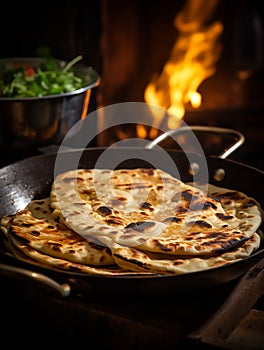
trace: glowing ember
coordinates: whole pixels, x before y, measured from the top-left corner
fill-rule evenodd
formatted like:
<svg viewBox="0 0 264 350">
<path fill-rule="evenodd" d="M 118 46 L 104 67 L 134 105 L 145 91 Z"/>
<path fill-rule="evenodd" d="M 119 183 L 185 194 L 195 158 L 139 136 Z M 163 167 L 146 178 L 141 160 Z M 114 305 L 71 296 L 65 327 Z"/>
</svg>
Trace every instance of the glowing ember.
<svg viewBox="0 0 264 350">
<path fill-rule="evenodd" d="M 222 32 L 223 28 L 222 24 L 218 21 L 208 25 L 205 24 L 215 7 L 218 1 L 214 0 L 209 2 L 206 0 L 188 0 L 179 15 L 175 19 L 175 25 L 178 30 L 179 35 L 168 59 L 164 66 L 160 76 L 154 76 L 152 80 L 145 89 L 144 97 L 146 102 L 152 105 L 156 105 L 167 110 L 169 115 L 168 124 L 168 128 L 171 129 L 178 127 L 180 123 L 180 119 L 184 117 L 186 104 L 190 104 L 194 108 L 198 108 L 202 102 L 202 97 L 198 90 L 201 83 L 206 79 L 215 73 L 215 64 L 219 57 L 221 49 L 218 39 Z"/>
</svg>

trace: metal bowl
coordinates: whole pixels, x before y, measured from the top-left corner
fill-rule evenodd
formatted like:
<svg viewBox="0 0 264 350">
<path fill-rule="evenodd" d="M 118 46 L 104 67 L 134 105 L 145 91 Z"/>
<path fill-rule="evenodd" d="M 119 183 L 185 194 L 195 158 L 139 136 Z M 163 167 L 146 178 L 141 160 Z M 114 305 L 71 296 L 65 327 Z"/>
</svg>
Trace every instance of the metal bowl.
<svg viewBox="0 0 264 350">
<path fill-rule="evenodd" d="M 28 145 L 30 147 L 42 146 L 50 144 L 59 144 L 67 133 L 79 120 L 84 118 L 87 114 L 92 89 L 98 86 L 100 82 L 100 78 L 97 73 L 90 67 L 88 76 L 87 67 L 82 64 L 78 63 L 73 68 L 74 72 L 85 79 L 88 85 L 83 88 L 70 92 L 40 97 L 16 98 L 12 98 L 0 97 L 0 121 L 1 125 L 0 132 L 0 145 L 12 144 L 18 142 Z M 0 64 L 6 62 L 11 62 L 21 64 L 28 64 L 36 68 L 43 62 L 43 58 L 23 57 L 9 58 L 0 59 Z M 67 63 L 58 59 L 58 64 L 62 67 Z"/>
</svg>

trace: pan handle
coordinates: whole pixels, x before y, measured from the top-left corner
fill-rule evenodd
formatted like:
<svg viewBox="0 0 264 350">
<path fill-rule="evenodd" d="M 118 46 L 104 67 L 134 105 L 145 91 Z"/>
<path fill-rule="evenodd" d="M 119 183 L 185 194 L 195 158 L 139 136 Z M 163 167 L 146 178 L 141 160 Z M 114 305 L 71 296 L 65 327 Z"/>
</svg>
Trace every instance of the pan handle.
<svg viewBox="0 0 264 350">
<path fill-rule="evenodd" d="M 227 135 L 229 134 L 234 137 L 234 142 L 227 147 L 219 154 L 219 158 L 225 159 L 229 156 L 244 143 L 245 139 L 244 135 L 240 132 L 232 129 L 219 127 L 205 126 L 199 126 L 193 125 L 195 126 L 183 126 L 176 129 L 169 130 L 159 136 L 150 142 L 146 147 L 147 149 L 151 149 L 153 148 L 170 136 L 174 136 L 183 132 L 190 131 L 200 131 L 208 133 L 215 133 Z"/>
<path fill-rule="evenodd" d="M 71 289 L 69 285 L 65 283 L 64 284 L 60 284 L 51 278 L 48 277 L 40 273 L 35 272 L 22 268 L 1 263 L 0 266 L 0 273 L 5 273 L 18 274 L 34 280 L 50 288 L 57 293 L 58 293 L 63 297 L 67 297 L 70 293 Z"/>
</svg>

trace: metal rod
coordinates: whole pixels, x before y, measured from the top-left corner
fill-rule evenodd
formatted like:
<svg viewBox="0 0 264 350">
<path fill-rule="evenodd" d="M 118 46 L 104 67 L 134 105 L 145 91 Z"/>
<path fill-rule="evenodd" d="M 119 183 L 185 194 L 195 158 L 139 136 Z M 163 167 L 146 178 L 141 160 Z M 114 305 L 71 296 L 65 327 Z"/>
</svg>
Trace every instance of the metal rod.
<svg viewBox="0 0 264 350">
<path fill-rule="evenodd" d="M 51 278 L 50 278 L 43 274 L 32 271 L 26 269 L 13 266 L 4 264 L 0 264 L 0 273 L 3 272 L 8 272 L 13 274 L 17 274 L 25 276 L 29 278 L 37 281 L 49 287 L 53 290 L 60 294 L 63 297 L 67 297 L 70 293 L 71 289 L 69 285 L 65 283 L 64 284 L 60 284 Z"/>
<path fill-rule="evenodd" d="M 234 142 L 225 149 L 219 154 L 219 158 L 225 159 L 229 156 L 245 142 L 245 138 L 243 134 L 240 132 L 232 129 L 219 127 L 205 126 L 184 126 L 176 129 L 169 130 L 164 133 L 153 140 L 146 146 L 147 149 L 151 149 L 158 145 L 163 141 L 169 137 L 174 136 L 183 132 L 189 131 L 200 131 L 210 133 L 226 134 L 224 135 L 230 134 L 234 135 Z"/>
</svg>

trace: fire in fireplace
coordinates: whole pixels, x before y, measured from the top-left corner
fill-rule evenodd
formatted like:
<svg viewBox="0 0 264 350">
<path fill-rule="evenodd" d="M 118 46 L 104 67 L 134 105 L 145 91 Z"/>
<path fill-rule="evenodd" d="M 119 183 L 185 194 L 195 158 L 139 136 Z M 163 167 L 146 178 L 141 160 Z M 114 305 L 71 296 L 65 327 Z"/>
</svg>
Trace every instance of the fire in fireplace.
<svg viewBox="0 0 264 350">
<path fill-rule="evenodd" d="M 215 73 L 215 66 L 220 54 L 221 48 L 221 44 L 219 38 L 223 30 L 223 24 L 219 21 L 215 21 L 211 23 L 212 14 L 218 4 L 218 0 L 214 0 L 209 2 L 202 0 L 187 0 L 183 7 L 176 16 L 174 20 L 174 24 L 178 33 L 176 40 L 169 57 L 162 70 L 161 75 L 153 77 L 151 82 L 147 86 L 144 95 L 146 102 L 152 104 L 165 108 L 172 117 L 168 120 L 168 129 L 173 129 L 179 126 L 179 118 L 183 118 L 185 113 L 185 106 L 189 104 L 194 108 L 200 107 L 202 100 L 201 94 L 198 90 L 201 83 Z"/>
<path fill-rule="evenodd" d="M 144 1 L 122 2 L 102 1 L 102 31 L 101 44 L 103 81 L 99 92 L 98 101 L 102 106 L 125 101 L 144 101 L 158 105 L 170 110 L 172 115 L 182 116 L 185 122 L 192 125 L 208 125 L 233 128 L 243 133 L 246 138 L 246 145 L 237 158 L 262 168 L 260 152 L 264 145 L 263 135 L 264 101 L 263 51 L 264 43 L 263 31 L 264 9 L 258 2 L 249 0 L 235 1 L 222 0 L 209 2 L 201 0 L 171 1 L 155 4 L 149 1 Z M 137 133 L 143 137 L 150 135 L 139 124 Z M 171 118 L 168 128 L 177 127 L 178 119 Z M 153 138 L 157 135 L 152 133 Z"/>
</svg>

